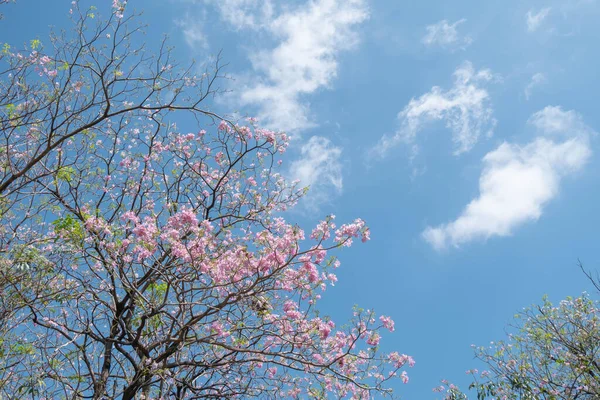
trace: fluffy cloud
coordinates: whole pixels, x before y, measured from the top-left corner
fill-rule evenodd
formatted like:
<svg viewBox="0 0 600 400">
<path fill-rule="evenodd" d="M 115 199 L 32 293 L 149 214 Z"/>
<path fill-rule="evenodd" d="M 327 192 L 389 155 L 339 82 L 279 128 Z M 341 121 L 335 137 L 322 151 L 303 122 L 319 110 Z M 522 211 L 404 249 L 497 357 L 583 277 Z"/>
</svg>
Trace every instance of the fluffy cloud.
<svg viewBox="0 0 600 400">
<path fill-rule="evenodd" d="M 483 158 L 483 169 L 479 183 L 480 194 L 467 205 L 461 214 L 455 221 L 435 227 L 428 227 L 423 233 L 423 238 L 438 250 L 451 246 L 457 246 L 475 240 L 484 240 L 493 236 L 508 236 L 521 224 L 539 219 L 542 214 L 544 206 L 558 194 L 561 179 L 566 176 L 581 169 L 591 156 L 589 137 L 593 130 L 584 124 L 580 115 L 573 111 L 564 111 L 559 107 L 550 106 L 532 115 L 528 123 L 536 128 L 540 135 L 527 145 L 521 146 L 505 142 Z"/>
<path fill-rule="evenodd" d="M 467 20 L 466 19 L 462 19 L 450 24 L 447 20 L 443 20 L 435 24 L 426 27 L 427 33 L 422 39 L 422 43 L 428 46 L 438 45 L 444 48 L 455 49 L 459 48 L 464 49 L 473 42 L 469 36 L 460 37 L 460 36 L 456 28 Z"/>
<path fill-rule="evenodd" d="M 537 12 L 532 11 L 534 10 L 529 10 L 526 15 L 526 19 L 527 29 L 529 32 L 533 32 L 538 29 L 549 14 L 552 8 L 548 7 L 547 8 L 543 8 Z"/>
<path fill-rule="evenodd" d="M 301 186 L 310 186 L 311 190 L 311 200 L 313 204 L 321 202 L 331 188 L 338 192 L 342 191 L 342 167 L 340 161 L 342 150 L 338 147 L 333 146 L 331 142 L 326 138 L 317 136 L 312 136 L 301 148 L 301 157 L 291 164 L 289 172 L 290 177 L 295 180 L 299 180 Z"/>
<path fill-rule="evenodd" d="M 583 137 L 587 137 L 594 132 L 583 120 L 582 116 L 573 110 L 565 111 L 560 107 L 556 106 L 549 106 L 532 115 L 528 121 L 529 124 L 536 128 L 538 132 L 548 135 L 562 135 Z"/>
<path fill-rule="evenodd" d="M 279 44 L 274 48 L 257 50 L 251 57 L 253 72 L 251 79 L 241 79 L 242 87 L 237 89 L 235 94 L 242 106 L 253 106 L 258 108 L 258 117 L 265 126 L 293 132 L 315 126 L 310 117 L 310 107 L 303 97 L 329 86 L 336 76 L 338 68 L 337 58 L 340 52 L 354 47 L 359 42 L 355 28 L 369 17 L 368 9 L 364 0 L 316 0 L 292 11 L 287 11 L 270 19 L 263 19 L 263 24 L 258 24 L 256 19 L 245 17 L 247 26 L 259 26 L 271 35 Z M 235 0 L 249 5 L 253 0 Z M 261 13 L 272 13 L 272 7 L 266 10 Z"/>
<path fill-rule="evenodd" d="M 454 86 L 446 91 L 436 86 L 427 93 L 416 99 L 411 99 L 407 106 L 397 115 L 401 125 L 393 136 L 384 136 L 371 151 L 371 156 L 383 157 L 391 148 L 401 143 L 414 144 L 417 134 L 427 122 L 435 120 L 443 120 L 448 128 L 452 131 L 452 138 L 455 145 L 455 154 L 459 154 L 470 150 L 476 143 L 482 133 L 492 134 L 496 121 L 493 117 L 493 111 L 485 85 L 494 78 L 491 71 L 487 69 L 476 71 L 470 62 L 466 62 L 454 72 Z"/>
<path fill-rule="evenodd" d="M 204 49 L 208 48 L 208 44 L 206 36 L 198 24 L 191 22 L 192 18 L 188 15 L 186 15 L 185 19 L 176 21 L 176 25 L 182 29 L 182 33 L 187 45 L 193 50 Z"/>
<path fill-rule="evenodd" d="M 246 28 L 255 29 L 259 29 L 266 28 L 269 20 L 273 17 L 274 11 L 272 0 L 210 0 L 218 9 L 221 15 L 221 19 L 234 29 L 242 29 Z"/>
<path fill-rule="evenodd" d="M 531 94 L 534 88 L 547 82 L 546 76 L 542 73 L 537 73 L 532 76 L 532 77 L 530 81 L 526 87 L 524 92 L 527 100 L 531 97 Z"/>
</svg>

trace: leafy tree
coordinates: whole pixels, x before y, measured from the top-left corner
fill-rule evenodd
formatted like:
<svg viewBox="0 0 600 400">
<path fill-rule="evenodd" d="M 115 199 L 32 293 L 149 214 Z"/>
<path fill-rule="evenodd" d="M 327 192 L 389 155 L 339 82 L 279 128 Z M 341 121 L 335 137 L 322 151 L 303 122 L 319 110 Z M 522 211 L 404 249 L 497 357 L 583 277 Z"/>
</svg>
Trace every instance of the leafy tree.
<svg viewBox="0 0 600 400">
<path fill-rule="evenodd" d="M 541 304 L 530 307 L 516 315 L 517 322 L 506 341 L 497 342 L 488 347 L 476 348 L 476 357 L 486 364 L 487 370 L 480 373 L 476 370 L 469 371 L 476 378 L 471 388 L 476 390 L 478 399 L 494 398 L 499 399 L 549 400 L 568 399 L 600 399 L 600 303 L 585 293 L 578 298 L 569 297 L 554 306 L 546 297 Z M 467 399 L 466 395 L 456 387 L 445 382 L 435 390 L 447 393 L 445 399 L 452 400 Z M 598 282 L 590 273 L 583 271 L 596 287 L 600 289 Z"/>
<path fill-rule="evenodd" d="M 25 52 L 6 46 L 1 61 L 5 67 L 0 85 L 0 121 L 2 132 L 0 191 L 3 204 L 0 261 L 4 334 L 0 342 L 0 397 L 164 399 L 203 398 L 341 398 L 391 395 L 387 382 L 395 377 L 408 381 L 404 367 L 415 364 L 411 356 L 378 351 L 382 329 L 394 330 L 393 320 L 356 307 L 351 321 L 341 326 L 317 312 L 321 293 L 337 280 L 333 271 L 339 264 L 332 252 L 358 239 L 369 240 L 369 230 L 361 219 L 336 227 L 333 215 L 326 218 L 308 235 L 282 218 L 282 212 L 293 206 L 306 191 L 286 182 L 277 170 L 288 141 L 287 135 L 259 128 L 252 118 L 234 123 L 198 106 L 210 94 L 219 70 L 196 78 L 190 69 L 177 69 L 164 45 L 156 57 L 130 43 L 140 29 L 129 30 L 124 4 L 114 0 L 112 16 L 103 23 L 94 9 L 82 10 L 74 4 L 75 38 L 69 39 L 66 33 L 51 36 L 52 54 L 36 39 Z"/>
</svg>

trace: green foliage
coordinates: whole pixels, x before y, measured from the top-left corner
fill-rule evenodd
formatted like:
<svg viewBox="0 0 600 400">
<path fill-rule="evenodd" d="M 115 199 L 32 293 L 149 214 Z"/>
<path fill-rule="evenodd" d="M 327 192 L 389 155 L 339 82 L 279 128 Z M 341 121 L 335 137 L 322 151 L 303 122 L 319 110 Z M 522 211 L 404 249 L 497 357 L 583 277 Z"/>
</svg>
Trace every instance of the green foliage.
<svg viewBox="0 0 600 400">
<path fill-rule="evenodd" d="M 38 50 L 42 45 L 41 41 L 38 39 L 34 39 L 30 41 L 30 46 L 32 50 Z"/>
<path fill-rule="evenodd" d="M 42 255 L 38 249 L 33 246 L 15 246 L 12 250 L 11 259 L 12 257 L 12 265 L 15 270 L 29 270 L 34 267 L 42 269 L 50 265 L 50 262 Z"/>
<path fill-rule="evenodd" d="M 166 293 L 168 288 L 168 284 L 164 282 L 163 283 L 159 283 L 155 282 L 155 283 L 150 284 L 148 288 L 150 290 L 151 294 L 151 298 L 155 301 L 159 301 L 164 297 Z"/>
<path fill-rule="evenodd" d="M 9 206 L 10 204 L 8 200 L 5 196 L 1 196 L 0 194 L 0 219 L 5 216 L 8 211 L 10 207 Z M 1 149 L 0 151 L 0 155 L 2 153 Z"/>
<path fill-rule="evenodd" d="M 16 106 L 14 104 L 10 103 L 5 106 L 7 116 L 11 119 L 14 115 L 16 110 Z"/>
<path fill-rule="evenodd" d="M 69 240 L 77 244 L 79 244 L 84 240 L 85 236 L 85 231 L 81 223 L 70 214 L 67 214 L 64 218 L 59 218 L 52 222 L 54 227 L 54 231 L 60 236 Z"/>
<path fill-rule="evenodd" d="M 58 181 L 65 181 L 70 183 L 72 180 L 75 173 L 75 172 L 74 168 L 67 166 L 63 167 L 61 167 L 57 170 L 56 175 L 57 182 Z"/>
<path fill-rule="evenodd" d="M 13 344 L 11 347 L 11 351 L 17 354 L 22 355 L 30 355 L 34 354 L 34 350 L 33 346 L 29 343 L 16 343 L 18 344 Z"/>
<path fill-rule="evenodd" d="M 541 305 L 529 308 L 520 313 L 514 333 L 509 335 L 509 340 L 497 342 L 491 347 L 478 348 L 477 357 L 486 363 L 489 369 L 469 387 L 476 390 L 478 399 L 498 398 L 526 400 L 549 399 L 600 399 L 600 363 L 597 357 L 600 352 L 600 309 L 597 302 L 584 293 L 581 297 L 575 298 L 568 297 L 555 306 L 545 296 Z"/>
</svg>

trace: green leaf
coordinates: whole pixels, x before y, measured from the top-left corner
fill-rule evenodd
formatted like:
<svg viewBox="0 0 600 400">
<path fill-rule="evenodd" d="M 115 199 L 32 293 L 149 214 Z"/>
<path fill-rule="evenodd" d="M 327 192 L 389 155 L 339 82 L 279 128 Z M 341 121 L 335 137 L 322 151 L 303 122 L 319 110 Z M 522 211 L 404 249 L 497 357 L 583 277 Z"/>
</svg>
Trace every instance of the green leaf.
<svg viewBox="0 0 600 400">
<path fill-rule="evenodd" d="M 72 167 L 60 167 L 56 173 L 56 176 L 57 180 L 63 180 L 61 181 L 71 182 L 75 171 Z"/>
<path fill-rule="evenodd" d="M 40 40 L 38 39 L 33 39 L 32 41 L 31 39 L 30 45 L 33 50 L 36 50 L 41 47 L 42 44 Z"/>
<path fill-rule="evenodd" d="M 72 215 L 69 214 L 63 218 L 59 218 L 52 222 L 55 232 L 63 237 L 68 239 L 76 243 L 80 243 L 85 237 L 85 233 L 83 228 L 79 221 L 75 219 Z"/>
</svg>

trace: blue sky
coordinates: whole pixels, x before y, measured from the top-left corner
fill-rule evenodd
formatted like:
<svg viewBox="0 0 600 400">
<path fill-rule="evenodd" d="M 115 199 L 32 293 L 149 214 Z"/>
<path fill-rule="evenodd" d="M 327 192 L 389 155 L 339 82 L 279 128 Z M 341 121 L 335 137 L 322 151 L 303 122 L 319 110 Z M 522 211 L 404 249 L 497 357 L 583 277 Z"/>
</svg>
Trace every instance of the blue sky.
<svg viewBox="0 0 600 400">
<path fill-rule="evenodd" d="M 354 304 L 394 317 L 397 332 L 383 336 L 382 348 L 412 355 L 417 362 L 408 385 L 397 383 L 396 393 L 407 399 L 436 398 L 431 390 L 442 377 L 468 387 L 467 369 L 479 367 L 469 346 L 503 338 L 505 326 L 519 309 L 539 300 L 546 293 L 555 301 L 590 288 L 576 267 L 578 257 L 590 269 L 600 265 L 597 247 L 600 164 L 596 154 L 600 127 L 597 98 L 600 84 L 597 74 L 600 7 L 595 0 L 526 1 L 509 0 L 501 2 L 474 1 L 302 0 L 152 0 L 130 3 L 128 7 L 144 11 L 148 46 L 156 45 L 162 34 L 168 34 L 178 61 L 210 62 L 220 50 L 230 79 L 221 84 L 228 91 L 209 106 L 221 112 L 257 116 L 265 125 L 290 132 L 294 138 L 284 169 L 287 175 L 312 186 L 308 196 L 287 218 L 308 229 L 322 217 L 333 212 L 341 222 L 363 217 L 372 229 L 372 241 L 340 253 L 339 283 L 324 294 L 322 307 L 339 322 L 349 317 Z M 69 1 L 21 0 L 23 4 L 6 6 L 0 29 L 2 41 L 17 42 L 47 36 L 49 24 L 66 27 Z"/>
</svg>

